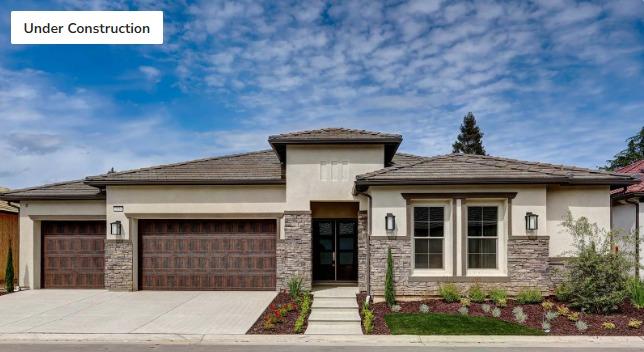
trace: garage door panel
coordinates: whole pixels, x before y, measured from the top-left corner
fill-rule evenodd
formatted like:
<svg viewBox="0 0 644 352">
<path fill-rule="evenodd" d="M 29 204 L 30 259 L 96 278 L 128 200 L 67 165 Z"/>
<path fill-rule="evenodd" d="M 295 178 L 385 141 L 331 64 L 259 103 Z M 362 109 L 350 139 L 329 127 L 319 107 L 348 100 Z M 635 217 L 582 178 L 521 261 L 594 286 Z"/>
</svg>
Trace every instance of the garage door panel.
<svg viewBox="0 0 644 352">
<path fill-rule="evenodd" d="M 140 285 L 142 289 L 172 290 L 245 290 L 249 289 L 262 290 L 274 290 L 276 283 L 276 235 L 277 227 L 276 220 L 141 220 L 139 224 L 140 234 Z"/>
<path fill-rule="evenodd" d="M 43 259 L 42 270 L 42 287 L 47 288 L 104 288 L 104 245 L 106 225 L 101 221 L 54 221 L 42 223 L 42 255 Z"/>
</svg>

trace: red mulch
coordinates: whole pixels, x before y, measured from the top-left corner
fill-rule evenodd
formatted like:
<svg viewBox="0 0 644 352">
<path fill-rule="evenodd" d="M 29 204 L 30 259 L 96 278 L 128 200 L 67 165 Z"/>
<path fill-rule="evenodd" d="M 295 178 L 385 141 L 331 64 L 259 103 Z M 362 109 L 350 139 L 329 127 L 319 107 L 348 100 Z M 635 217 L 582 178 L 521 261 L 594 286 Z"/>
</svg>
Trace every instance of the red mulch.
<svg viewBox="0 0 644 352">
<path fill-rule="evenodd" d="M 294 334 L 294 325 L 299 315 L 299 307 L 292 311 L 287 313 L 285 317 L 283 318 L 281 323 L 276 323 L 273 329 L 264 329 L 264 322 L 266 315 L 273 315 L 274 313 L 271 307 L 277 307 L 286 304 L 293 303 L 297 307 L 296 301 L 292 300 L 289 294 L 285 292 L 280 292 L 269 305 L 253 325 L 248 331 L 247 334 Z M 305 332 L 308 322 L 308 317 L 301 332 Z"/>
<path fill-rule="evenodd" d="M 574 322 L 563 316 L 558 317 L 551 321 L 551 328 L 550 335 L 578 335 L 601 336 L 644 336 L 644 325 L 638 329 L 629 328 L 627 324 L 631 318 L 644 321 L 644 309 L 636 309 L 628 302 L 624 302 L 618 312 L 606 315 L 592 314 L 581 314 L 581 320 L 587 323 L 588 329 L 584 332 L 578 331 Z M 512 300 L 508 300 L 508 306 L 501 308 L 502 312 L 500 319 L 510 322 L 515 322 L 512 311 L 514 307 L 521 306 L 528 317 L 525 325 L 538 329 L 542 329 L 545 311 L 540 304 L 533 304 L 521 305 Z M 421 304 L 427 304 L 431 312 L 457 314 L 461 303 L 447 303 L 439 299 L 427 299 L 419 301 L 399 302 L 401 308 L 400 312 L 409 313 L 417 313 Z M 375 316 L 373 334 L 391 334 L 384 319 L 385 314 L 392 313 L 384 302 L 370 304 Z M 487 316 L 491 318 L 491 314 L 484 314 L 479 303 L 471 303 L 469 310 L 469 316 Z M 612 322 L 616 325 L 615 329 L 609 330 L 602 328 L 602 322 Z M 357 298 L 361 308 L 366 295 L 362 292 Z M 557 305 L 563 304 L 553 296 L 546 298 Z M 494 304 L 488 303 L 494 308 Z M 556 306 L 552 309 L 556 311 Z"/>
</svg>

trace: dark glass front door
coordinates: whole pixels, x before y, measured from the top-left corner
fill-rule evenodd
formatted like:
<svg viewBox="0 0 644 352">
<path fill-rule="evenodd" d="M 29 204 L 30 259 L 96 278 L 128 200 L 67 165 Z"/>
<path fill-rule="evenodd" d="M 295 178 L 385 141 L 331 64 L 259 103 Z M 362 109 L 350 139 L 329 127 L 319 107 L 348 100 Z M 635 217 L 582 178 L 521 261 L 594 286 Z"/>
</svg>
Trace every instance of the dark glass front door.
<svg viewBox="0 0 644 352">
<path fill-rule="evenodd" d="M 357 280 L 357 222 L 354 220 L 313 220 L 313 279 L 317 281 L 353 281 Z"/>
</svg>

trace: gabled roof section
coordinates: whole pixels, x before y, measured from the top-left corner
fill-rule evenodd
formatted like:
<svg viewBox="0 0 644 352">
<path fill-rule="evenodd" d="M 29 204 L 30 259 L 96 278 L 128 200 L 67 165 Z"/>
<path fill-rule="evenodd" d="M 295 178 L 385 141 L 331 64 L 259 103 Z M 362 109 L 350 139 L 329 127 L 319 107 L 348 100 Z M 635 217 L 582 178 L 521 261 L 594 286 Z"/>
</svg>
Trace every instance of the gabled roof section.
<svg viewBox="0 0 644 352">
<path fill-rule="evenodd" d="M 285 178 L 283 168 L 275 154 L 270 150 L 261 151 L 195 160 L 191 161 L 157 166 L 87 177 L 84 183 L 98 187 L 108 185 L 153 185 L 157 184 L 172 185 L 185 185 L 189 184 L 216 185 L 285 184 Z"/>
<path fill-rule="evenodd" d="M 628 174 L 636 178 L 640 182 L 633 184 L 621 189 L 613 191 L 611 195 L 612 199 L 623 199 L 633 197 L 644 197 L 644 158 L 631 164 L 627 166 L 617 169 L 616 172 Z"/>
<path fill-rule="evenodd" d="M 392 134 L 362 130 L 343 128 L 323 128 L 325 129 L 309 130 L 269 136 L 268 140 L 272 147 L 278 155 L 280 162 L 285 162 L 286 158 L 286 145 L 291 144 L 384 144 L 385 148 L 385 163 L 389 164 L 394 156 L 402 140 L 402 136 L 398 134 Z"/>
<path fill-rule="evenodd" d="M 524 161 L 499 157 L 462 154 L 447 154 L 428 158 L 405 164 L 395 165 L 379 170 L 357 176 L 356 187 L 363 190 L 372 185 L 394 185 L 398 184 L 413 185 L 470 184 L 541 184 L 545 183 L 564 184 L 602 184 L 616 186 L 634 184 L 635 180 L 629 175 L 594 170 L 570 166 Z"/>
<path fill-rule="evenodd" d="M 105 195 L 100 189 L 87 185 L 81 180 L 63 182 L 48 184 L 42 186 L 19 189 L 4 192 L 0 192 L 0 199 L 7 201 L 36 200 L 82 200 L 105 199 Z"/>
<path fill-rule="evenodd" d="M 19 213 L 19 208 L 15 207 L 8 203 L 10 202 L 0 200 L 0 213 Z M 8 188 L 0 187 L 0 194 L 8 192 L 9 190 Z"/>
</svg>

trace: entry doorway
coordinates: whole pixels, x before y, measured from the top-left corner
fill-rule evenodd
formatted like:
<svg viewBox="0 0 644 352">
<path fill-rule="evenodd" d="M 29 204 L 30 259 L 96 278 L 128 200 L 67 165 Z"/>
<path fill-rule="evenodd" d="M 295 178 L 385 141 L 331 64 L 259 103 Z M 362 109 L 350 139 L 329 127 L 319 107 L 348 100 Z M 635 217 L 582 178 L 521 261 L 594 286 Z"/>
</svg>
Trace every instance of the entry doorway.
<svg viewBox="0 0 644 352">
<path fill-rule="evenodd" d="M 357 281 L 357 273 L 358 269 L 357 256 L 357 221 L 354 219 L 314 219 L 312 224 L 313 226 L 313 280 L 319 282 L 353 282 Z"/>
</svg>

